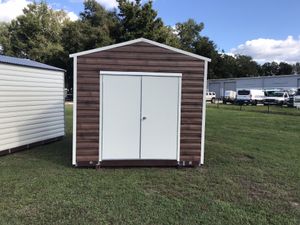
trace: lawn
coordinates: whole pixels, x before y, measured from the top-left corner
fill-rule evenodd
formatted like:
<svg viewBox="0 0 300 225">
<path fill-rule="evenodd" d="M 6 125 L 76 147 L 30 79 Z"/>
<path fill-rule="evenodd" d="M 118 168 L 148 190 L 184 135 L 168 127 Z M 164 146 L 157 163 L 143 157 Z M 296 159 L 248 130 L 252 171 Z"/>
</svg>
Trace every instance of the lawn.
<svg viewBox="0 0 300 225">
<path fill-rule="evenodd" d="M 67 135 L 64 140 L 48 145 L 39 147 L 0 158 L 0 224 L 136 224 L 210 224 L 217 225 L 232 224 L 243 225 L 276 224 L 281 225 L 300 224 L 300 117 L 293 115 L 281 115 L 242 111 L 220 108 L 208 107 L 207 112 L 206 147 L 205 166 L 198 168 L 177 169 L 169 168 L 102 169 L 98 171 L 91 169 L 79 169 L 71 167 L 71 145 L 72 141 L 71 132 L 72 111 L 70 106 L 66 107 Z"/>
</svg>

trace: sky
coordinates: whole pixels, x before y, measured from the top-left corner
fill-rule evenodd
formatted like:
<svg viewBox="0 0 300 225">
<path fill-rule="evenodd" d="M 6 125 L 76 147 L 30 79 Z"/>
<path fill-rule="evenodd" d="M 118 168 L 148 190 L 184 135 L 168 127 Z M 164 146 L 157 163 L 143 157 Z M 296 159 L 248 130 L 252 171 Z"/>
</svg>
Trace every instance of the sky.
<svg viewBox="0 0 300 225">
<path fill-rule="evenodd" d="M 190 18 L 194 19 L 198 22 L 203 22 L 205 27 L 201 34 L 207 36 L 217 44 L 219 51 L 223 50 L 229 54 L 243 54 L 252 56 L 257 62 L 262 63 L 269 61 L 284 61 L 289 63 L 293 63 L 300 60 L 300 21 L 299 16 L 300 0 L 154 0 L 154 7 L 158 12 L 158 16 L 162 18 L 166 25 L 174 26 L 178 22 L 183 22 Z M 32 0 L 0 0 L 0 21 L 9 21 L 22 13 L 22 9 Z M 48 0 L 47 2 L 55 9 L 65 9 L 72 20 L 76 20 L 78 16 L 79 12 L 83 10 L 83 0 Z M 112 9 L 117 6 L 116 0 L 96 0 L 108 9 Z"/>
</svg>

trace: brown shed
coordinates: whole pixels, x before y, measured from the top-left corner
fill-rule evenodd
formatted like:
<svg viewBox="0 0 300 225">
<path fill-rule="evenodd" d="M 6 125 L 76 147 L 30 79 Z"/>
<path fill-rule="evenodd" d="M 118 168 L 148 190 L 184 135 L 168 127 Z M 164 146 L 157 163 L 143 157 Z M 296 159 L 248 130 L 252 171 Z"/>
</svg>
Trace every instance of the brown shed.
<svg viewBox="0 0 300 225">
<path fill-rule="evenodd" d="M 131 41 L 77 53 L 70 55 L 74 61 L 74 100 L 73 123 L 73 148 L 72 163 L 76 166 L 196 166 L 204 164 L 205 105 L 205 99 L 208 63 L 210 59 L 146 39 L 142 38 Z"/>
</svg>

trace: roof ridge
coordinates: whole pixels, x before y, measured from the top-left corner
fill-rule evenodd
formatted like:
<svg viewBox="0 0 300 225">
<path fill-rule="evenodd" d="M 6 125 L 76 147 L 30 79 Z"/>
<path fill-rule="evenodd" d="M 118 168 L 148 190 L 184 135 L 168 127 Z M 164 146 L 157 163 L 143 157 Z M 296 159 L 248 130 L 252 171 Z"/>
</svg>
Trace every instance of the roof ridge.
<svg viewBox="0 0 300 225">
<path fill-rule="evenodd" d="M 206 57 L 195 54 L 184 50 L 169 46 L 168 45 L 157 42 L 144 38 L 139 38 L 137 39 L 136 39 L 124 42 L 106 46 L 98 48 L 88 50 L 75 53 L 69 55 L 71 58 L 79 56 L 93 53 L 107 50 L 115 48 L 133 44 L 140 42 L 144 42 L 163 48 L 179 53 L 190 56 L 196 58 L 206 61 L 210 62 L 212 60 L 211 59 Z"/>
</svg>

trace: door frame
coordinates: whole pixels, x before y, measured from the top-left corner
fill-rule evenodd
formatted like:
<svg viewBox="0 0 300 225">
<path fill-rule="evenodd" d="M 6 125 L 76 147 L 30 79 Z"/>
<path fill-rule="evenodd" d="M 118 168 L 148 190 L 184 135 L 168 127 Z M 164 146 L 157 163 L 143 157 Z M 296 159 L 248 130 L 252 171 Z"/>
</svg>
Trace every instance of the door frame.
<svg viewBox="0 0 300 225">
<path fill-rule="evenodd" d="M 102 111 L 103 111 L 102 105 L 103 99 L 103 75 L 108 76 L 138 76 L 142 78 L 143 76 L 162 77 L 177 77 L 179 78 L 178 87 L 178 94 L 177 115 L 177 160 L 179 163 L 180 157 L 180 141 L 181 119 L 181 103 L 182 81 L 182 73 L 173 73 L 151 72 L 136 72 L 116 71 L 99 71 L 99 76 L 100 74 L 99 81 L 99 140 L 98 159 L 100 163 L 102 160 L 102 154 L 103 126 L 103 115 Z M 124 160 L 122 159 L 117 159 L 114 161 L 120 160 Z M 143 159 L 139 159 L 137 160 L 141 160 Z"/>
</svg>

